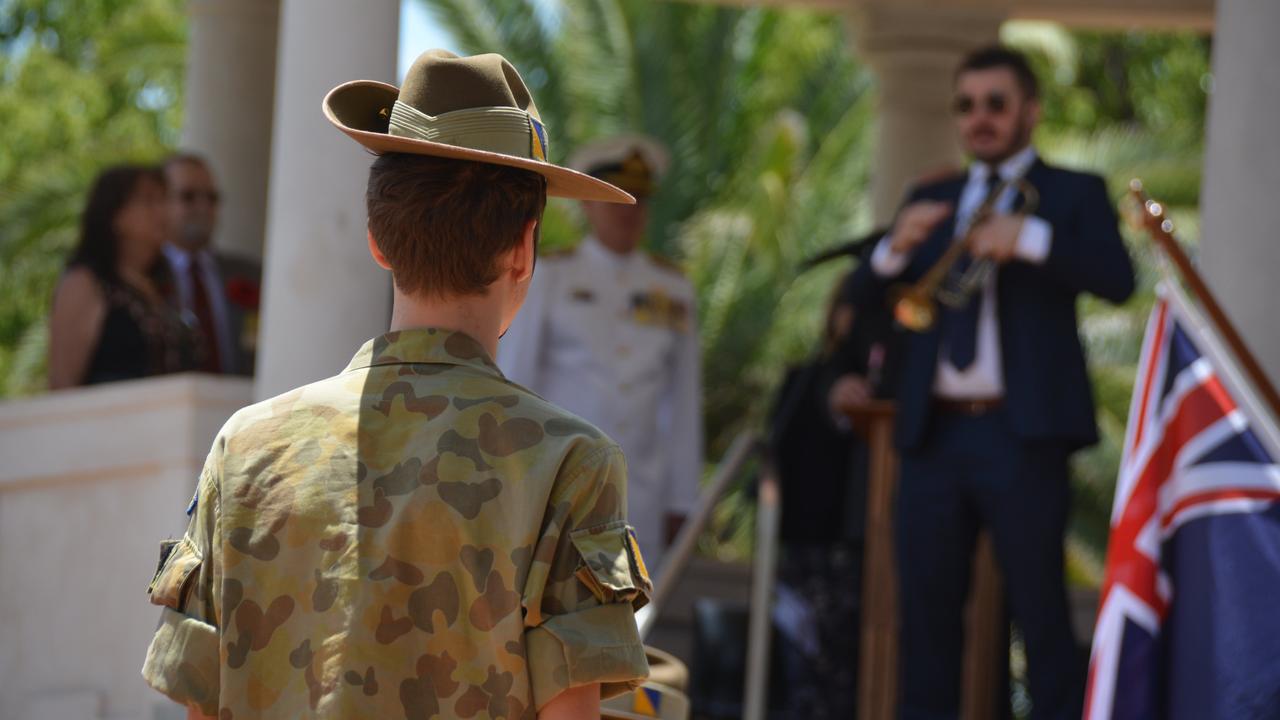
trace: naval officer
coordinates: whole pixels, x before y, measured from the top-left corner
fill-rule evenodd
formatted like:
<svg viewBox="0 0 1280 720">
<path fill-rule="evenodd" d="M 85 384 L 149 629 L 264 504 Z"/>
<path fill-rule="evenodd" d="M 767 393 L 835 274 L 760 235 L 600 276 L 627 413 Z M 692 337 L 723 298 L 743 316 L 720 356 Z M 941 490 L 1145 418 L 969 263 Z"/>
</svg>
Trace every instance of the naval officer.
<svg viewBox="0 0 1280 720">
<path fill-rule="evenodd" d="M 648 221 L 647 201 L 669 161 L 663 146 L 648 138 L 628 134 L 601 140 L 579 149 L 570 159 L 571 167 L 623 188 L 638 198 L 636 204 L 625 206 L 587 201 L 581 204 L 591 232 L 575 249 L 541 257 L 524 310 L 501 342 L 498 363 L 507 376 L 600 427 L 621 445 L 629 467 L 628 509 L 647 559 L 656 567 L 664 550 L 696 502 L 702 459 L 700 355 L 692 284 L 670 263 L 639 249 Z"/>
</svg>

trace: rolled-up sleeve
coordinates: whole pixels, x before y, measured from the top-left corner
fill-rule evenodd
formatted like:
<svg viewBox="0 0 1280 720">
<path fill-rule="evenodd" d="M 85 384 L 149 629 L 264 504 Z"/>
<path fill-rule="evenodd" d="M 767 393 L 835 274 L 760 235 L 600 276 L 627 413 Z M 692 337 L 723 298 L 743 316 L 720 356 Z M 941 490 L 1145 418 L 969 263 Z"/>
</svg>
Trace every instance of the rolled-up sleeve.
<svg viewBox="0 0 1280 720">
<path fill-rule="evenodd" d="M 142 672 L 148 685 L 180 704 L 198 706 L 205 715 L 215 715 L 218 710 L 219 686 L 219 637 L 217 628 L 209 623 L 163 607 L 159 626 L 148 649 Z"/>
<path fill-rule="evenodd" d="M 209 550 L 217 547 L 218 521 L 217 461 L 212 453 L 199 480 L 187 531 L 179 541 L 162 543 L 159 568 L 148 589 L 151 602 L 161 608 L 159 625 L 149 646 L 141 673 L 148 685 L 181 705 L 198 707 L 205 715 L 217 715 L 219 709 L 220 677 L 220 648 L 219 615 L 214 590 L 219 584 L 219 567 Z"/>
<path fill-rule="evenodd" d="M 550 563 L 534 562 L 522 598 L 525 609 L 525 643 L 534 700 L 538 710 L 564 690 L 599 682 L 603 698 L 612 697 L 639 686 L 648 675 L 648 664 L 633 613 L 647 602 L 652 587 L 635 536 L 625 519 L 625 464 L 620 450 L 613 445 L 591 452 L 563 473 L 565 481 L 554 490 L 536 556 L 551 556 Z"/>
</svg>

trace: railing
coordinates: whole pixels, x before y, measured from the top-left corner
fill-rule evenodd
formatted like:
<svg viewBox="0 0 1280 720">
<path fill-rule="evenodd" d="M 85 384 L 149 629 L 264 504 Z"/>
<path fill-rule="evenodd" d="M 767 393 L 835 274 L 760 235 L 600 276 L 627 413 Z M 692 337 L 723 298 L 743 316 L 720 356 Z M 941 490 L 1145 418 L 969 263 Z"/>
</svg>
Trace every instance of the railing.
<svg viewBox="0 0 1280 720">
<path fill-rule="evenodd" d="M 654 589 L 649 603 L 637 613 L 637 622 L 641 639 L 648 636 L 674 590 L 678 580 L 683 574 L 696 547 L 697 540 L 708 524 L 715 507 L 733 485 L 740 479 L 740 475 L 748 460 L 759 451 L 756 433 L 748 431 L 739 434 L 734 440 L 703 494 L 696 509 L 683 525 L 674 540 L 665 560 L 654 581 Z"/>
</svg>

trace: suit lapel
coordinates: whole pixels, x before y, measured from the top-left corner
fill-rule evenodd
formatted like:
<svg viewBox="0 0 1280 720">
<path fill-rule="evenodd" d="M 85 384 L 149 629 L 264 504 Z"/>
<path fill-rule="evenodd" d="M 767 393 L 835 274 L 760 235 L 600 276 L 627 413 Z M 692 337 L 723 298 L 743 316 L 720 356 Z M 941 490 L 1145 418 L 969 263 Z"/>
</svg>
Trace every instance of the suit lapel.
<svg viewBox="0 0 1280 720">
<path fill-rule="evenodd" d="M 1046 203 L 1052 201 L 1049 191 L 1051 168 L 1038 156 L 1026 174 L 1026 180 L 1036 189 L 1040 196 L 1040 208 L 1045 207 Z M 1036 215 L 1042 215 L 1038 208 Z"/>
</svg>

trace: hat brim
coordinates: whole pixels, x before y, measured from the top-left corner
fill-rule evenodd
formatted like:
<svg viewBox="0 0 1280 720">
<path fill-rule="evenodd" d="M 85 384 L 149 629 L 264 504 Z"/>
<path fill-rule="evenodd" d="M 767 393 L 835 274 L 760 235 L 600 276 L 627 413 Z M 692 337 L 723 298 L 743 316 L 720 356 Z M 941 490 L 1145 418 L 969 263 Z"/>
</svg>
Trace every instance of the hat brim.
<svg viewBox="0 0 1280 720">
<path fill-rule="evenodd" d="M 524 169 L 540 174 L 547 180 L 548 195 L 564 198 L 630 204 L 637 202 L 632 195 L 611 184 L 572 169 L 536 160 L 422 140 L 391 135 L 386 130 L 388 122 L 382 111 L 391 107 L 399 94 L 399 89 L 392 85 L 375 81 L 359 80 L 341 84 L 326 94 L 322 104 L 324 115 L 333 125 L 358 143 L 374 153 L 406 153 L 488 163 Z"/>
</svg>

